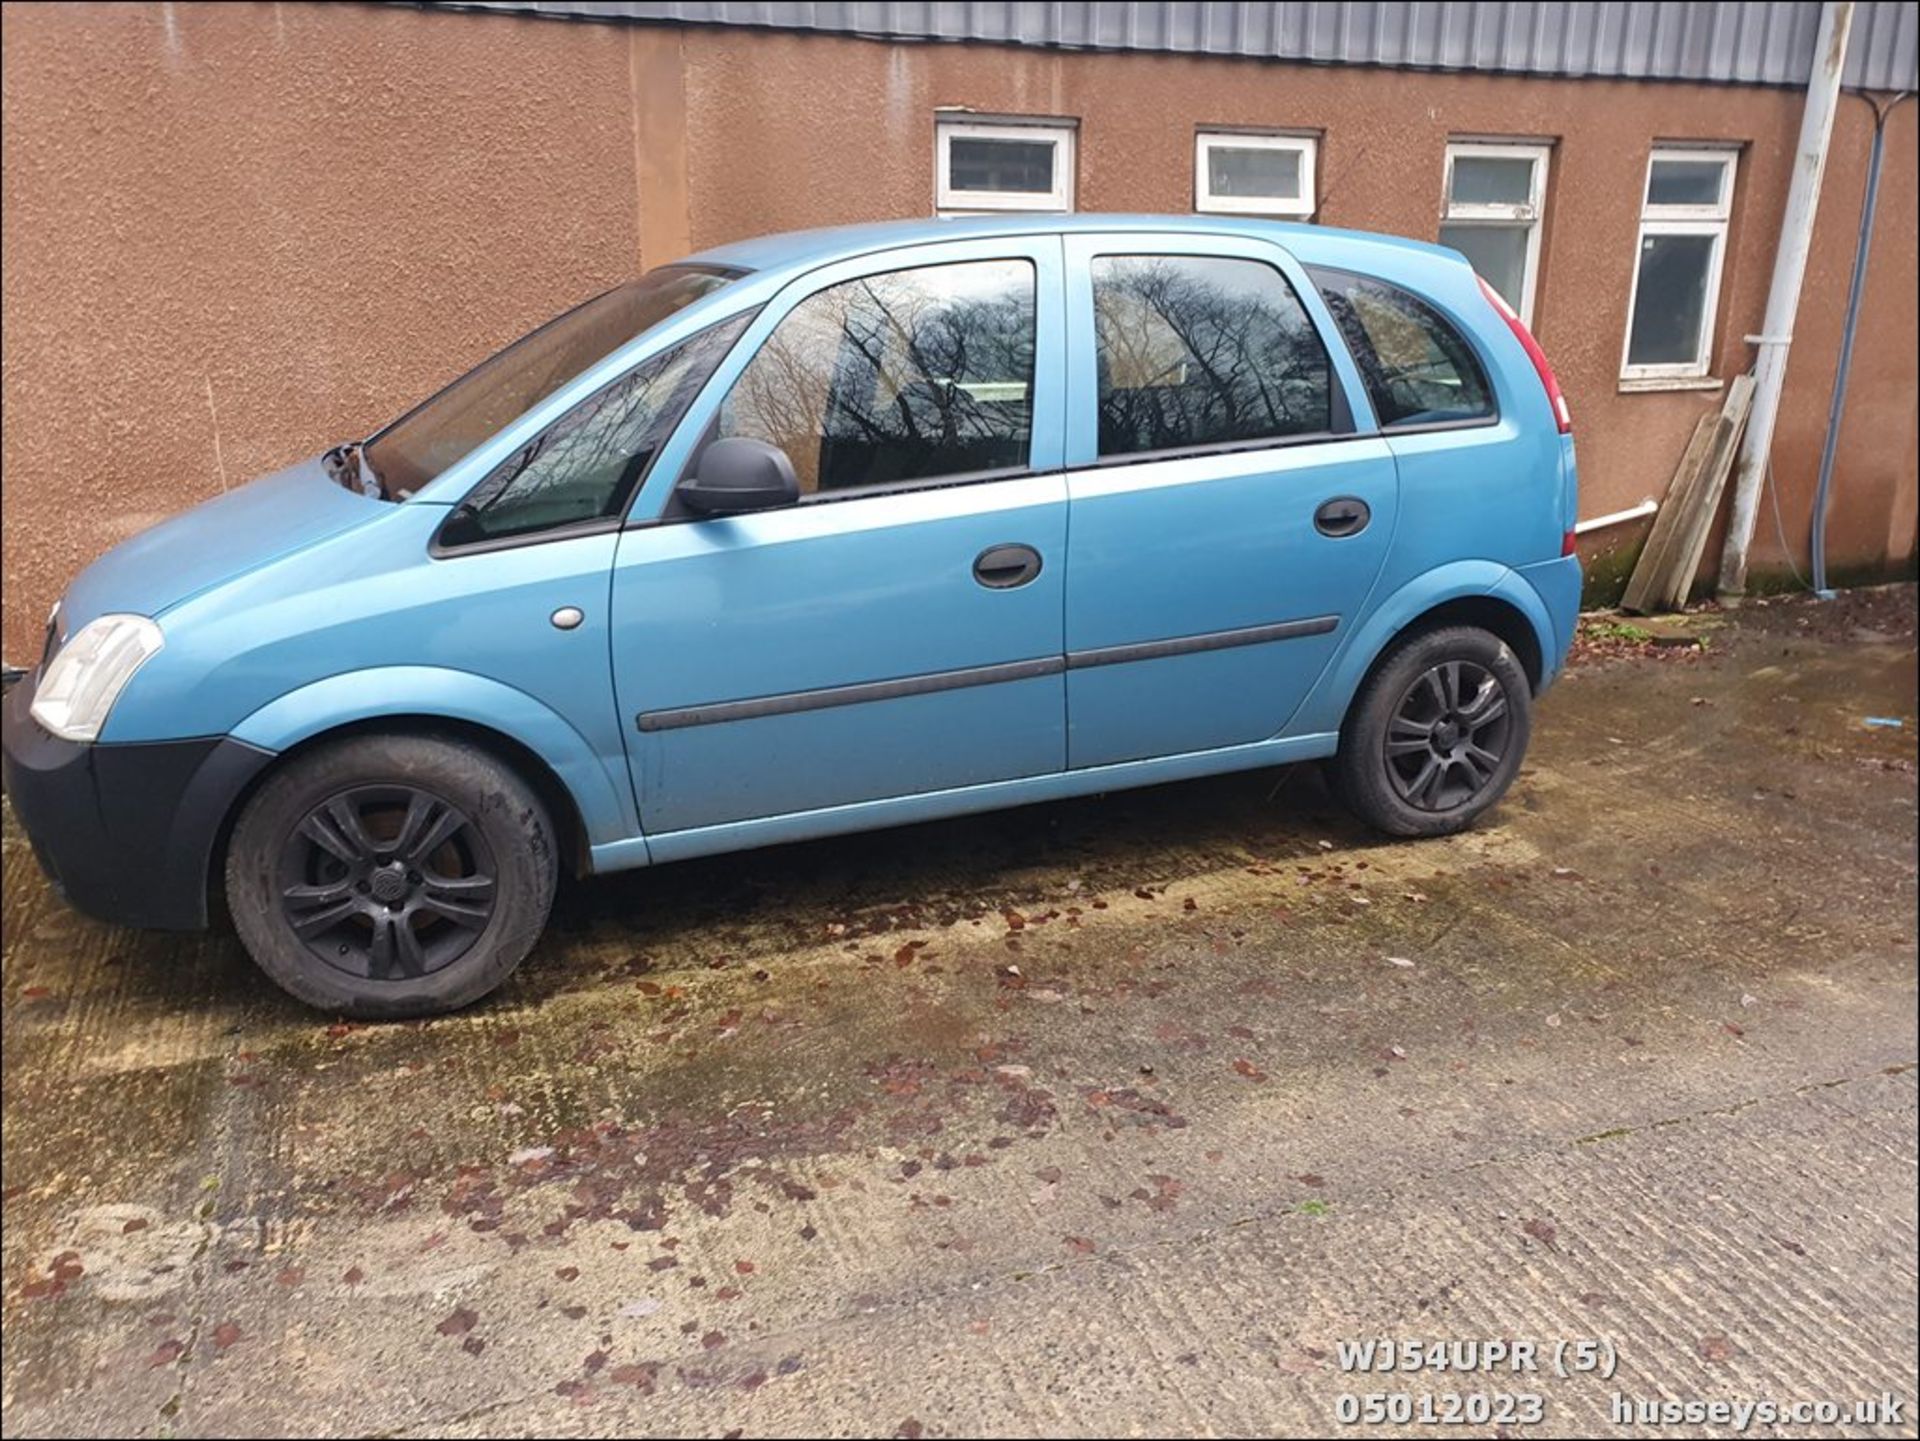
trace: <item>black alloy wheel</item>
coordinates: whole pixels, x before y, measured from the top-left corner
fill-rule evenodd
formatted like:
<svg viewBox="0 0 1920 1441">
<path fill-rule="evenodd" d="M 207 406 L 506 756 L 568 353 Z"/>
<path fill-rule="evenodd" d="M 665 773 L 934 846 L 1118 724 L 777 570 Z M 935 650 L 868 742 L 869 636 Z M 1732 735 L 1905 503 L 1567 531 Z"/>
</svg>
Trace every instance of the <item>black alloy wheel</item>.
<svg viewBox="0 0 1920 1441">
<path fill-rule="evenodd" d="M 1409 804 L 1429 812 L 1451 811 L 1469 802 L 1494 780 L 1505 757 L 1510 726 L 1510 702 L 1499 678 L 1486 668 L 1468 660 L 1447 660 L 1426 670 L 1404 691 L 1388 725 L 1385 742 L 1388 775 L 1396 793 Z"/>
<path fill-rule="evenodd" d="M 280 906 L 285 922 L 316 959 L 357 979 L 379 981 L 424 977 L 454 962 L 470 950 L 493 918 L 497 867 L 487 839 L 462 810 L 435 794 L 411 785 L 366 785 L 342 791 L 311 809 L 287 837 L 279 862 Z"/>
</svg>

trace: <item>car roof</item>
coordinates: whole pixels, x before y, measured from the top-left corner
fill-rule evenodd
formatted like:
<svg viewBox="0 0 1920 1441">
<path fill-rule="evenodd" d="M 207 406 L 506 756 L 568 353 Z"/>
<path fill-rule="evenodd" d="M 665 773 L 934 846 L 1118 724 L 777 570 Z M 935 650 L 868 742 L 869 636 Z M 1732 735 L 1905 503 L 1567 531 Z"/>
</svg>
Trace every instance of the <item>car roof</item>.
<svg viewBox="0 0 1920 1441">
<path fill-rule="evenodd" d="M 948 217 L 892 221 L 778 233 L 730 243 L 688 257 L 681 263 L 714 265 L 756 272 L 802 271 L 833 260 L 886 249 L 958 239 L 1057 234 L 1146 232 L 1259 237 L 1280 243 L 1304 265 L 1365 265 L 1373 259 L 1390 266 L 1394 257 L 1457 258 L 1453 251 L 1420 241 L 1365 232 L 1241 217 L 1165 214 L 1079 213 Z"/>
</svg>

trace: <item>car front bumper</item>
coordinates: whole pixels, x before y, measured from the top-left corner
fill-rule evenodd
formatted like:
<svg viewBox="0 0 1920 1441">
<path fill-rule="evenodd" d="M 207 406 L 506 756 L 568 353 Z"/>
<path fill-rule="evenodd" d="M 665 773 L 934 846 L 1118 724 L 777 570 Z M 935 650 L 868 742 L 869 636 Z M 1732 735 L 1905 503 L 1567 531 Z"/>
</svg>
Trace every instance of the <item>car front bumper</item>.
<svg viewBox="0 0 1920 1441">
<path fill-rule="evenodd" d="M 251 780 L 273 759 L 272 753 L 226 736 L 131 744 L 83 744 L 64 740 L 42 729 L 29 712 L 39 674 L 37 669 L 9 687 L 0 714 L 0 754 L 7 795 L 40 863 L 62 895 L 77 908 L 108 922 L 155 929 L 194 930 L 207 925 L 209 865 L 231 808 Z"/>
</svg>

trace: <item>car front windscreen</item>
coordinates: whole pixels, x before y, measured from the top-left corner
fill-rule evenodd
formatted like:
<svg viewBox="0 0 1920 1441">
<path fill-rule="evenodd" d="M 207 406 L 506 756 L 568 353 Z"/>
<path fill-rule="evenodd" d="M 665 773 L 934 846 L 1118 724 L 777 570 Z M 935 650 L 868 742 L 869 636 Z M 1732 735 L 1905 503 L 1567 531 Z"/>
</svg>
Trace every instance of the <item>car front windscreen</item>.
<svg viewBox="0 0 1920 1441">
<path fill-rule="evenodd" d="M 569 310 L 500 351 L 364 442 L 363 457 L 389 500 L 409 497 L 512 421 L 613 352 L 682 309 L 730 282 L 734 272 L 687 265 L 662 267 Z"/>
</svg>

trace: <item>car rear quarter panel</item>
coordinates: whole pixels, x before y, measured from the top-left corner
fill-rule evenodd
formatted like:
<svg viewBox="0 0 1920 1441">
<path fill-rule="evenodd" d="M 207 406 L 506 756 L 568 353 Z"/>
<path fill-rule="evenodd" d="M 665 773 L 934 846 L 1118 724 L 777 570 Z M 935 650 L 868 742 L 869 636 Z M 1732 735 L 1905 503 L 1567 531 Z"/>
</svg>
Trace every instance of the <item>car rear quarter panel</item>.
<svg viewBox="0 0 1920 1441">
<path fill-rule="evenodd" d="M 1562 538 L 1573 522 L 1572 454 L 1529 357 L 1504 320 L 1485 299 L 1469 266 L 1452 251 L 1348 234 L 1293 235 L 1287 245 L 1304 264 L 1352 271 L 1403 287 L 1439 309 L 1475 346 L 1495 393 L 1499 416 L 1493 424 L 1386 434 L 1399 471 L 1399 511 L 1394 542 L 1365 614 L 1287 729 L 1293 733 L 1337 728 L 1359 684 L 1383 649 L 1424 614 L 1447 602 L 1474 597 L 1497 597 L 1523 615 L 1536 634 L 1544 661 L 1543 684 L 1556 671 L 1570 639 L 1578 592 L 1576 561 L 1561 561 Z M 1575 579 L 1570 592 L 1562 573 L 1571 566 Z"/>
</svg>

